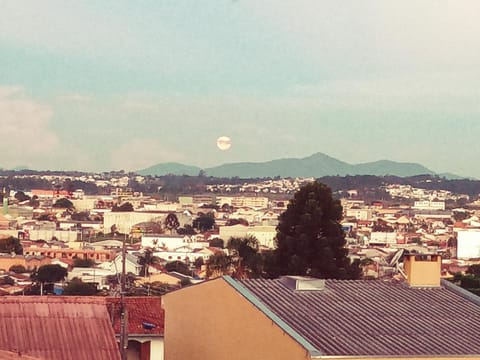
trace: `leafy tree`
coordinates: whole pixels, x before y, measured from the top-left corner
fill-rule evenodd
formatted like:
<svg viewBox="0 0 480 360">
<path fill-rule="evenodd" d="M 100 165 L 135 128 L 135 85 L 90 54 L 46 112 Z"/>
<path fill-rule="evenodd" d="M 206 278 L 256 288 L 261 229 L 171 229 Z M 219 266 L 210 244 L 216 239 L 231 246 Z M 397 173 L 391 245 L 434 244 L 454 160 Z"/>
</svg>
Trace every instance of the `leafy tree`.
<svg viewBox="0 0 480 360">
<path fill-rule="evenodd" d="M 142 270 L 140 271 L 144 274 L 145 278 L 149 276 L 149 272 L 148 270 L 149 266 L 160 263 L 160 258 L 157 257 L 153 255 L 153 250 L 150 248 L 146 248 L 144 251 L 143 255 L 139 256 L 138 259 L 138 263 L 142 266 Z"/>
<path fill-rule="evenodd" d="M 218 253 L 213 255 L 209 257 L 207 263 L 206 277 L 211 278 L 220 276 L 230 274 L 232 265 L 232 258 L 228 255 L 222 252 L 223 253 Z"/>
<path fill-rule="evenodd" d="M 134 210 L 133 205 L 129 202 L 125 202 L 119 206 L 116 204 L 113 205 L 112 212 L 133 212 Z"/>
<path fill-rule="evenodd" d="M 72 202 L 66 198 L 59 198 L 52 206 L 52 207 L 57 208 L 74 209 L 74 206 Z"/>
<path fill-rule="evenodd" d="M 18 274 L 27 272 L 27 270 L 24 266 L 19 264 L 20 265 L 12 265 L 9 269 L 10 272 L 13 272 Z"/>
<path fill-rule="evenodd" d="M 223 240 L 219 238 L 215 238 L 209 241 L 209 246 L 211 247 L 215 247 L 223 249 L 224 247 L 224 240 Z"/>
<path fill-rule="evenodd" d="M 73 278 L 69 283 L 69 284 L 64 287 L 64 295 L 71 296 L 75 295 L 78 296 L 89 296 L 96 295 L 97 291 L 96 284 L 92 283 L 84 283 L 81 279 L 77 278 Z"/>
<path fill-rule="evenodd" d="M 248 236 L 243 238 L 233 237 L 228 241 L 227 248 L 232 257 L 232 261 L 235 268 L 234 277 L 239 278 L 247 277 L 247 278 L 260 276 L 263 270 L 263 258 L 258 252 L 258 240 L 252 236 Z"/>
<path fill-rule="evenodd" d="M 292 275 L 305 275 L 322 278 L 354 278 L 359 275 L 358 264 L 351 265 L 347 256 L 348 252 L 345 247 L 346 241 L 340 222 L 342 214 L 342 208 L 339 201 L 333 199 L 331 189 L 325 185 L 318 182 L 313 182 L 300 188 L 289 203 L 286 211 L 280 215 L 276 239 L 277 247 L 274 253 L 274 268 L 269 270 L 271 276 L 275 276 L 287 274 Z"/>
<path fill-rule="evenodd" d="M 41 289 L 39 294 L 43 295 L 43 286 L 48 283 L 54 283 L 62 280 L 66 277 L 67 273 L 66 269 L 59 265 L 54 265 L 49 264 L 45 265 L 42 265 L 31 274 L 31 279 L 40 284 Z"/>
<path fill-rule="evenodd" d="M 199 257 L 195 259 L 194 264 L 195 268 L 199 269 L 200 268 L 204 265 L 204 261 L 202 257 Z"/>
<path fill-rule="evenodd" d="M 19 239 L 11 236 L 9 237 L 4 239 L 0 239 L 0 253 L 14 253 L 18 255 L 24 254 L 23 253 L 23 248 L 21 244 Z"/>
<path fill-rule="evenodd" d="M 172 272 L 172 271 L 180 273 L 191 277 L 192 273 L 188 266 L 188 265 L 181 261 L 173 261 L 166 264 L 165 263 L 165 268 L 168 272 Z"/>
<path fill-rule="evenodd" d="M 172 234 L 174 229 L 175 230 L 179 228 L 180 224 L 178 218 L 175 213 L 169 213 L 166 218 L 165 220 L 165 224 L 166 228 L 170 230 L 170 231 Z"/>
<path fill-rule="evenodd" d="M 240 219 L 228 219 L 226 223 L 226 226 L 241 225 L 248 226 L 249 224 L 247 220 L 242 218 L 238 218 Z"/>
<path fill-rule="evenodd" d="M 191 280 L 188 278 L 183 278 L 182 280 L 181 278 L 180 284 L 183 288 L 184 287 L 188 286 L 192 284 Z"/>
<path fill-rule="evenodd" d="M 75 258 L 73 260 L 73 267 L 87 268 L 95 266 L 95 261 L 91 259 Z"/>
<path fill-rule="evenodd" d="M 80 212 L 75 212 L 72 214 L 71 215 L 71 219 L 77 221 L 90 221 L 90 215 L 88 211 L 82 211 Z"/>
<path fill-rule="evenodd" d="M 182 235 L 195 235 L 196 233 L 196 232 L 192 225 L 186 224 L 185 225 L 182 229 L 180 226 L 177 230 L 177 234 Z"/>
<path fill-rule="evenodd" d="M 14 279 L 9 276 L 2 276 L 4 277 L 0 277 L 0 285 L 14 285 L 15 283 Z"/>
<path fill-rule="evenodd" d="M 480 277 L 480 264 L 472 264 L 474 265 L 470 265 L 466 271 L 466 274 L 472 275 L 476 277 Z"/>
<path fill-rule="evenodd" d="M 31 199 L 30 196 L 26 195 L 23 191 L 17 191 L 14 196 L 19 202 L 23 202 Z"/>
<path fill-rule="evenodd" d="M 40 206 L 40 202 L 37 195 L 33 195 L 33 196 L 30 201 L 29 204 L 31 206 L 36 209 L 37 208 Z"/>
<path fill-rule="evenodd" d="M 209 215 L 201 214 L 193 221 L 193 227 L 197 229 L 202 232 L 212 230 L 215 224 L 215 220 L 213 216 Z"/>
</svg>

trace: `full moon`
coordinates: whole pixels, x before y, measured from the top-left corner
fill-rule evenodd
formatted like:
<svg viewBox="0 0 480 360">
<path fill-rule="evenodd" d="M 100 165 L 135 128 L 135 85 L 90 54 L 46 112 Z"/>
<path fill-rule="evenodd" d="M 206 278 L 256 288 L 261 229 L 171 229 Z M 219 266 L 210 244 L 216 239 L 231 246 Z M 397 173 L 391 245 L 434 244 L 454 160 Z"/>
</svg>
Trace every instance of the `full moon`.
<svg viewBox="0 0 480 360">
<path fill-rule="evenodd" d="M 228 150 L 231 146 L 231 141 L 230 137 L 226 136 L 222 136 L 217 139 L 217 143 L 216 143 L 218 148 L 223 151 Z"/>
</svg>

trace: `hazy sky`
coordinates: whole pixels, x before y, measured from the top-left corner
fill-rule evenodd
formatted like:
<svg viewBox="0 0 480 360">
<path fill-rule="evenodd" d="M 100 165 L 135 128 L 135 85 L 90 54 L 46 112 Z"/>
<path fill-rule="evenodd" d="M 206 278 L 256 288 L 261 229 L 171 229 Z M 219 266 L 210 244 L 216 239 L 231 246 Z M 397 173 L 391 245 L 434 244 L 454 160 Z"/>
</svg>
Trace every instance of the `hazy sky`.
<svg viewBox="0 0 480 360">
<path fill-rule="evenodd" d="M 228 162 L 269 160 L 284 157 L 303 157 L 320 151 L 352 164 L 383 159 L 421 163 L 435 171 L 480 177 L 480 20 L 480 0 L 429 1 L 295 0 L 160 0 L 143 1 L 101 0 L 0 0 L 0 167 L 26 166 L 35 169 L 110 170 L 137 170 L 157 163 L 173 161 L 206 167 Z M 222 134 L 232 138 L 232 149 L 222 152 L 216 148 L 215 141 Z"/>
</svg>

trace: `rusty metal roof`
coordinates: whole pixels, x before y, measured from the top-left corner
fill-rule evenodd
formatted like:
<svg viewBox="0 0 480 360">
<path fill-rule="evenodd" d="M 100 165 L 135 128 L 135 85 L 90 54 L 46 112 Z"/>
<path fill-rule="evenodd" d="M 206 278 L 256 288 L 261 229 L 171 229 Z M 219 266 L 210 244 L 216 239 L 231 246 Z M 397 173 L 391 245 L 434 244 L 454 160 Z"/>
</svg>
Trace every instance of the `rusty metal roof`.
<svg viewBox="0 0 480 360">
<path fill-rule="evenodd" d="M 291 290 L 278 279 L 274 280 L 258 279 L 238 281 L 241 291 L 245 291 L 244 296 L 270 317 L 279 319 L 277 323 L 292 331 L 292 338 L 299 335 L 298 342 L 313 346 L 314 352 L 326 356 L 456 356 L 480 354 L 480 333 L 477 328 L 480 323 L 480 298 L 463 294 L 450 285 L 437 288 L 411 288 L 402 283 L 375 281 L 355 281 L 327 280 L 324 290 L 306 291 Z"/>
<path fill-rule="evenodd" d="M 6 296 L 0 298 L 0 350 L 8 351 L 43 359 L 60 360 L 93 360 L 119 360 L 120 356 L 108 312 L 103 299 L 95 297 L 26 296 L 25 296 Z"/>
</svg>

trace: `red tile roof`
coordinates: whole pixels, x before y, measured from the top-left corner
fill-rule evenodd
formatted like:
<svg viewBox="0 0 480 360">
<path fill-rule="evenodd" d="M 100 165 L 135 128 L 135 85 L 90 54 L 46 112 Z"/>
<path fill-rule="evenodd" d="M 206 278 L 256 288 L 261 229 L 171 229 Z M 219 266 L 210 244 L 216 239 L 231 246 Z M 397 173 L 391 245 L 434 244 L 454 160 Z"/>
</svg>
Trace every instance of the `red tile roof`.
<svg viewBox="0 0 480 360">
<path fill-rule="evenodd" d="M 161 306 L 161 298 L 156 296 L 150 296 L 146 297 L 126 297 L 126 302 L 128 314 L 128 335 L 140 335 L 163 336 L 164 332 L 164 311 Z M 116 297 L 109 297 L 105 298 L 110 314 L 113 315 L 113 321 L 115 333 L 120 335 L 120 298 Z"/>
<path fill-rule="evenodd" d="M 7 296 L 0 298 L 0 350 L 4 350 L 49 360 L 93 360 L 119 360 L 120 356 L 108 313 L 103 299 L 96 297 L 27 296 Z"/>
</svg>

